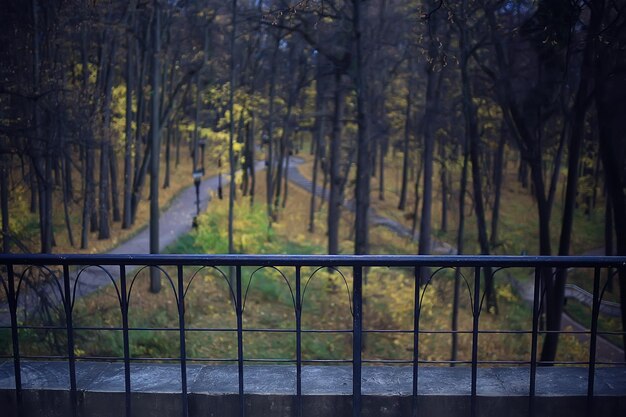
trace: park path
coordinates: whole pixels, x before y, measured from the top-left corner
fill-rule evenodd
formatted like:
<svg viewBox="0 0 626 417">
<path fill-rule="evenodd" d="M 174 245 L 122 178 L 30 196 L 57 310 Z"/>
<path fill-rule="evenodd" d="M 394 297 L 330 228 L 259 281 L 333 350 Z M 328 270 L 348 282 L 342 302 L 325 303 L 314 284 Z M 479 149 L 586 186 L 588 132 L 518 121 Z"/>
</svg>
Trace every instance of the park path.
<svg viewBox="0 0 626 417">
<path fill-rule="evenodd" d="M 160 235 L 160 252 L 191 230 L 193 219 L 196 214 L 196 200 L 195 185 L 186 188 L 171 201 L 169 206 L 161 212 L 159 221 Z M 89 267 L 82 271 L 77 285 L 75 285 L 77 278 L 76 272 L 72 276 L 76 299 L 85 296 L 107 285 L 119 277 L 119 267 L 111 266 Z M 149 254 L 149 227 L 144 227 L 142 230 L 107 253 L 112 254 Z M 401 237 L 419 240 L 419 235 L 401 223 L 381 215 L 371 208 L 368 221 L 374 226 L 384 227 Z M 623 361 L 624 351 L 602 337 L 597 338 L 597 361 Z M 288 168 L 288 180 L 308 192 L 312 192 L 312 182 L 302 174 L 298 168 L 303 162 L 301 158 L 291 157 Z M 212 193 L 217 192 L 219 181 L 218 175 L 202 181 L 200 185 L 200 212 L 206 211 Z M 532 303 L 533 291 L 533 282 L 524 284 L 514 280 L 513 285 L 524 300 Z M 433 238 L 433 254 L 457 254 L 456 248 L 447 243 Z M 568 327 L 581 331 L 588 330 L 564 313 L 562 323 L 563 331 Z M 52 299 L 60 300 L 59 293 L 51 283 L 38 291 L 40 295 L 42 290 Z M 8 310 L 6 305 L 0 305 L 0 325 L 8 324 L 8 314 L 1 313 Z M 29 311 L 29 304 L 35 304 L 37 300 L 23 295 L 20 305 Z M 315 195 L 328 200 L 328 190 L 323 190 L 317 186 Z M 354 213 L 354 200 L 344 201 L 343 207 Z M 255 172 L 260 172 L 265 169 L 265 161 L 260 161 L 255 164 Z M 230 183 L 229 175 L 222 175 L 222 183 L 224 187 Z M 589 339 L 589 335 L 579 334 L 578 338 L 586 344 Z M 597 255 L 603 253 L 601 248 L 582 255 Z M 126 268 L 129 273 L 133 268 Z"/>
<path fill-rule="evenodd" d="M 191 230 L 193 221 L 197 211 L 195 186 L 191 185 L 180 192 L 160 214 L 159 219 L 159 248 L 161 252 Z M 115 281 L 120 277 L 120 271 L 118 266 L 92 266 L 80 269 L 71 267 L 70 273 L 71 287 L 74 292 L 74 300 L 86 296 Z M 39 285 L 32 291 L 21 291 L 18 302 L 20 310 L 27 312 L 35 311 L 43 297 L 53 304 L 62 305 L 62 300 L 59 282 L 62 287 L 62 277 L 57 276 L 57 280 L 49 281 L 43 285 Z M 145 226 L 136 234 L 106 253 L 111 254 L 149 254 L 150 227 Z M 214 176 L 202 181 L 199 188 L 199 201 L 200 213 L 207 209 L 212 194 L 217 192 L 219 183 L 219 176 Z M 7 303 L 1 302 L 0 307 L 0 326 L 10 325 L 10 320 Z M 265 161 L 260 161 L 255 164 L 255 172 L 259 172 L 265 169 Z M 222 186 L 227 186 L 230 182 L 230 175 L 222 175 Z M 126 270 L 127 274 L 136 270 L 137 266 L 128 266 Z"/>
<path fill-rule="evenodd" d="M 419 235 L 412 233 L 411 229 L 396 221 L 380 215 L 375 210 L 370 209 L 369 221 L 372 225 L 385 227 L 403 237 L 419 241 Z M 620 362 L 624 360 L 624 351 L 600 335 L 597 338 L 596 360 L 603 362 Z M 297 158 L 294 165 L 289 166 L 288 179 L 300 187 L 310 192 L 312 191 L 312 182 L 300 173 L 298 166 L 303 162 Z M 532 305 L 534 294 L 534 283 L 531 279 L 528 283 L 523 283 L 509 275 L 509 279 L 521 298 Z M 576 321 L 564 311 L 560 330 L 589 331 L 586 327 Z M 457 250 L 451 244 L 433 239 L 433 254 L 456 254 Z M 581 254 L 584 256 L 599 256 L 604 254 L 604 248 L 599 248 Z M 575 334 L 579 341 L 588 345 L 590 340 L 590 334 Z M 316 186 L 316 195 L 328 200 L 328 192 L 323 193 L 320 188 Z M 344 207 L 350 211 L 354 212 L 354 205 L 353 201 L 344 202 Z"/>
</svg>

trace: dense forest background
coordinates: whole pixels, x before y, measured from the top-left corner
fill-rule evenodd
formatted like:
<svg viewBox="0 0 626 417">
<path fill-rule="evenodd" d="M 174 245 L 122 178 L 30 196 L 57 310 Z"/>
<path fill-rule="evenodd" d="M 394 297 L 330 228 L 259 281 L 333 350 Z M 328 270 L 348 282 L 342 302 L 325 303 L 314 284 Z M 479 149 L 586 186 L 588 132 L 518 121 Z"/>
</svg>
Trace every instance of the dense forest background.
<svg viewBox="0 0 626 417">
<path fill-rule="evenodd" d="M 394 1 L 390 0 L 133 0 L 5 0 L 0 7 L 0 186 L 3 252 L 102 251 L 131 236 L 150 219 L 150 252 L 159 252 L 158 210 L 192 182 L 192 172 L 236 178 L 237 187 L 220 187 L 215 198 L 228 200 L 228 213 L 220 227 L 226 230 L 227 252 L 236 253 L 235 201 L 263 204 L 268 227 L 287 221 L 288 171 L 290 157 L 304 158 L 313 190 L 304 206 L 308 233 L 314 234 L 323 222 L 327 253 L 371 254 L 375 232 L 369 221 L 374 206 L 396 211 L 418 241 L 417 253 L 432 254 L 437 239 L 448 240 L 455 253 L 513 254 L 506 240 L 522 240 L 525 253 L 543 255 L 571 255 L 573 238 L 599 240 L 607 255 L 626 255 L 626 6 L 619 1 L 521 0 Z M 548 302 L 546 329 L 559 329 L 567 271 L 543 273 Z M 522 213 L 533 213 L 534 230 L 517 236 L 499 226 L 506 206 L 519 205 Z M 543 350 L 545 355 L 555 357 L 556 341 Z M 577 219 L 584 219 L 592 226 L 576 231 Z M 352 214 L 347 229 L 339 225 L 347 211 Z M 619 271 L 619 287 L 626 287 L 626 272 Z M 498 308 L 491 290 L 486 296 L 491 308 Z M 316 198 L 316 189 L 326 191 L 328 199 Z M 626 306 L 626 291 L 620 291 L 620 302 Z M 265 161 L 261 171 L 255 161 Z"/>
</svg>

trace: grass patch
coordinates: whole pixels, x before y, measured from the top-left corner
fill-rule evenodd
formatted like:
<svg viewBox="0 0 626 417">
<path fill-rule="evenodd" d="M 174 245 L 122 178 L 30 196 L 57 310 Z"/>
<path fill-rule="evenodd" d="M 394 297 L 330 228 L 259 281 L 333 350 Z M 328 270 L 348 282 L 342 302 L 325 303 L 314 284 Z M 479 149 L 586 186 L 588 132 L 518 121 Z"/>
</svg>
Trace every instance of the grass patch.
<svg viewBox="0 0 626 417">
<path fill-rule="evenodd" d="M 242 286 L 245 296 L 243 319 L 245 358 L 294 360 L 295 356 L 295 334 L 284 330 L 295 330 L 294 294 L 295 284 L 295 268 L 262 268 L 242 267 Z M 237 358 L 236 321 L 229 284 L 230 272 L 228 267 L 218 269 L 184 267 L 184 280 L 189 289 L 185 298 L 187 351 L 190 358 L 220 361 Z M 234 230 L 237 251 L 248 253 L 323 253 L 325 239 L 321 222 L 317 234 L 307 234 L 307 223 L 291 208 L 308 204 L 307 193 L 292 186 L 286 208 L 279 215 L 280 221 L 269 226 L 263 205 L 250 205 L 247 199 L 239 199 L 236 206 Z M 131 301 L 131 326 L 170 328 L 175 330 L 131 330 L 131 354 L 135 357 L 178 357 L 180 348 L 177 337 L 178 320 L 173 292 L 165 285 L 159 294 L 148 293 L 147 269 L 137 277 Z M 409 268 L 369 268 L 364 286 L 363 326 L 367 330 L 411 330 L 413 323 L 414 295 L 413 271 Z M 330 269 L 301 268 L 303 296 L 302 329 L 347 330 L 352 328 L 350 292 L 352 278 L 350 269 L 342 269 L 343 277 Z M 431 330 L 450 330 L 453 274 L 450 269 L 437 274 L 424 293 L 420 318 L 420 359 L 446 360 L 450 358 L 451 336 L 427 332 Z M 226 229 L 227 203 L 219 200 L 211 203 L 208 211 L 199 218 L 199 227 L 170 247 L 170 252 L 217 253 L 227 250 Z M 498 279 L 499 315 L 481 312 L 479 326 L 480 330 L 529 330 L 532 315 L 529 307 L 514 294 L 509 284 Z M 484 360 L 529 360 L 531 334 L 496 334 L 479 335 L 479 359 Z M 350 333 L 303 333 L 302 350 L 304 359 L 349 359 L 352 355 L 352 338 Z M 363 356 L 366 360 L 387 359 L 410 360 L 412 356 L 412 335 L 405 333 L 370 333 L 365 334 Z M 78 318 L 91 326 L 118 322 L 120 316 L 113 288 L 105 288 L 98 293 L 76 302 Z M 84 338 L 79 339 L 80 352 L 90 356 L 119 352 L 119 337 L 111 332 L 101 332 L 100 339 Z M 389 250 L 401 254 L 415 250 L 403 241 L 385 233 L 372 242 L 373 252 Z M 559 360 L 584 360 L 586 351 L 577 340 L 561 341 Z M 463 284 L 459 316 L 459 330 L 472 331 L 470 294 Z M 472 351 L 470 334 L 460 334 L 458 359 L 470 360 Z M 471 289 L 473 277 L 469 270 L 464 272 Z M 279 332 L 258 332 L 253 329 L 273 329 Z M 176 270 L 165 269 L 172 276 L 176 276 Z M 345 228 L 350 221 L 342 221 Z"/>
</svg>

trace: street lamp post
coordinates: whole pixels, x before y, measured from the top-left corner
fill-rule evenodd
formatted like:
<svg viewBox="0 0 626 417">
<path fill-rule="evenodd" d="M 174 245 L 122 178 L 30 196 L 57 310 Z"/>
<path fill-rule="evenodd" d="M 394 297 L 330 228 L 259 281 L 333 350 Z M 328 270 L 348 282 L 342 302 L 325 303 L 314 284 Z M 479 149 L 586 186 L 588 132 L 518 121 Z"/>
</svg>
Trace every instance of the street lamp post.
<svg viewBox="0 0 626 417">
<path fill-rule="evenodd" d="M 201 170 L 196 169 L 193 173 L 193 177 L 196 193 L 196 205 L 197 211 L 196 215 L 197 217 L 200 213 L 200 200 L 199 196 L 200 192 L 200 187 L 202 176 L 202 170 Z"/>
<path fill-rule="evenodd" d="M 205 173 L 205 153 L 206 139 L 200 139 L 199 144 L 199 145 L 201 149 L 201 170 L 203 176 Z"/>
</svg>

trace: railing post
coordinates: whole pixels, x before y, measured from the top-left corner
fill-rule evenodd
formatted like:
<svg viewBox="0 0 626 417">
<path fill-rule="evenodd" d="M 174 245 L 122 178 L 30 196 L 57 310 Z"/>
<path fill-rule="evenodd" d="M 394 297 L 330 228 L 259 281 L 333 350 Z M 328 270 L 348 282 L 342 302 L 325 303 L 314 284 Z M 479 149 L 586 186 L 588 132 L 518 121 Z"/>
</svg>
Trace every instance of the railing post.
<svg viewBox="0 0 626 417">
<path fill-rule="evenodd" d="M 21 369 L 18 326 L 17 317 L 17 299 L 15 287 L 13 265 L 11 264 L 7 264 L 7 270 L 9 306 L 11 323 L 12 343 L 14 368 L 16 395 L 18 415 L 21 415 L 22 403 L 22 388 Z"/>
<path fill-rule="evenodd" d="M 297 376 L 296 385 L 296 398 L 297 402 L 296 407 L 296 416 L 301 417 L 303 412 L 302 405 L 302 359 L 301 336 L 301 316 L 302 312 L 301 299 L 301 268 L 298 264 L 295 268 L 295 277 L 296 281 L 295 285 L 296 289 L 296 309 L 295 313 L 296 317 L 296 378 Z"/>
<path fill-rule="evenodd" d="M 63 267 L 64 293 L 65 293 L 64 304 L 66 318 L 67 340 L 67 347 L 69 366 L 70 388 L 70 395 L 72 410 L 72 415 L 76 416 L 77 411 L 76 382 L 75 356 L 74 347 L 74 333 L 72 315 L 73 300 L 70 283 L 69 266 L 64 262 Z"/>
<path fill-rule="evenodd" d="M 422 268 L 418 266 L 414 266 L 414 301 L 413 324 L 413 342 L 412 385 L 412 416 L 417 417 L 418 401 L 418 392 L 419 348 L 419 324 L 421 308 L 420 307 L 420 282 Z"/>
<path fill-rule="evenodd" d="M 471 413 L 472 417 L 477 416 L 477 403 L 476 399 L 477 393 L 477 374 L 478 352 L 478 331 L 481 299 L 480 294 L 480 281 L 481 267 L 477 266 L 475 269 L 474 294 L 473 295 L 473 317 L 472 340 L 471 388 Z"/>
<path fill-rule="evenodd" d="M 244 381 L 243 354 L 243 329 L 242 316 L 243 312 L 242 297 L 242 289 L 241 266 L 237 264 L 236 269 L 236 305 L 237 327 L 238 362 L 239 399 L 240 413 L 241 417 L 245 417 Z"/>
<path fill-rule="evenodd" d="M 541 270 L 536 266 L 534 276 L 533 305 L 532 327 L 531 342 L 530 375 L 529 398 L 529 415 L 534 416 L 535 404 L 536 380 L 537 360 L 537 349 L 540 302 Z"/>
<path fill-rule="evenodd" d="M 591 327 L 588 374 L 588 387 L 587 391 L 588 403 L 588 408 L 591 416 L 594 393 L 595 371 L 597 337 L 597 329 L 600 303 L 599 292 L 600 272 L 600 268 L 596 266 L 594 269 L 593 296 Z"/>
<path fill-rule="evenodd" d="M 120 286 L 122 321 L 124 360 L 125 397 L 125 409 L 126 417 L 131 417 L 131 388 L 130 365 L 129 327 L 128 320 L 128 298 L 125 265 L 120 265 Z"/>
<path fill-rule="evenodd" d="M 183 268 L 182 264 L 177 264 L 178 276 L 178 304 L 179 326 L 181 369 L 181 389 L 182 411 L 182 417 L 188 417 L 188 402 L 187 387 L 186 348 L 185 325 L 185 312 L 184 295 Z"/>
<path fill-rule="evenodd" d="M 362 266 L 354 266 L 353 269 L 353 417 L 359 417 L 361 414 L 361 391 L 362 349 Z"/>
</svg>

